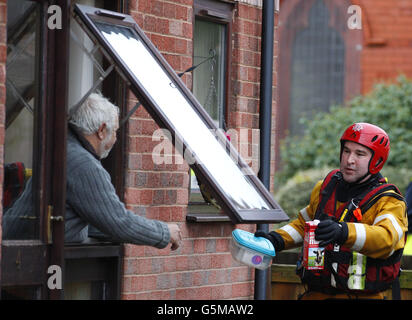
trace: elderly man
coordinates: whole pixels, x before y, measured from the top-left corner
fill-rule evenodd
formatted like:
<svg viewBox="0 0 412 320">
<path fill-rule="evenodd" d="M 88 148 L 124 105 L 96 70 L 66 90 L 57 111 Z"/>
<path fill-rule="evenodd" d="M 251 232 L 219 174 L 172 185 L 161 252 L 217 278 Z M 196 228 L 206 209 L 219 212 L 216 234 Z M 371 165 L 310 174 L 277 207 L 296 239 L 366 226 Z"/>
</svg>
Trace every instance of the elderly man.
<svg viewBox="0 0 412 320">
<path fill-rule="evenodd" d="M 80 243 L 89 241 L 88 235 L 89 225 L 116 241 L 141 245 L 148 245 L 158 248 L 165 248 L 170 242 L 172 250 L 178 249 L 181 239 L 181 231 L 177 225 L 149 219 L 137 215 L 127 210 L 116 194 L 114 187 L 111 182 L 110 176 L 101 164 L 100 160 L 106 158 L 116 141 L 116 132 L 119 127 L 119 109 L 100 94 L 92 93 L 79 108 L 70 111 L 69 128 L 67 147 L 67 177 L 65 227 L 65 242 L 71 242 Z M 29 180 L 23 193 L 13 206 L 5 214 L 3 224 L 6 238 L 16 238 L 29 231 L 22 221 L 12 217 L 21 216 L 30 213 L 32 209 L 31 180 Z"/>
</svg>

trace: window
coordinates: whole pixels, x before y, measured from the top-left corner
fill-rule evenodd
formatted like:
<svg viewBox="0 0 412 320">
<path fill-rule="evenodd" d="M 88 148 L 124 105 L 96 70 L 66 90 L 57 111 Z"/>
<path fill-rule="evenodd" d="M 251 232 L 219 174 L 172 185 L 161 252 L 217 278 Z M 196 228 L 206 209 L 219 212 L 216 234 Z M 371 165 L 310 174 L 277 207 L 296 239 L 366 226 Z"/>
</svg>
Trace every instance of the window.
<svg viewBox="0 0 412 320">
<path fill-rule="evenodd" d="M 18 210 L 16 220 L 3 211 L 3 232 L 1 268 L 1 299 L 69 299 L 84 298 L 115 299 L 120 297 L 120 278 L 123 247 L 115 243 L 100 242 L 95 245 L 64 246 L 64 225 L 66 174 L 67 109 L 84 95 L 100 76 L 99 66 L 105 71 L 112 65 L 97 51 L 88 56 L 84 50 L 91 50 L 93 44 L 72 21 L 72 30 L 64 23 L 70 19 L 67 1 L 27 0 L 16 0 L 7 2 L 8 17 L 7 60 L 7 79 L 5 163 L 22 162 L 26 169 L 19 171 L 10 166 L 11 177 L 16 172 L 25 174 L 29 193 L 32 197 L 32 209 Z M 104 163 L 111 176 L 119 196 L 123 195 L 123 140 L 124 130 L 119 130 L 118 143 Z M 113 72 L 94 88 L 100 90 L 124 111 L 126 92 L 121 79 Z M 57 4 L 62 10 L 63 29 L 58 30 L 48 29 L 48 9 L 51 4 Z M 47 271 L 52 264 L 61 267 L 64 291 L 47 287 L 47 281 L 50 276 Z M 88 3 L 120 11 L 124 9 L 124 1 L 100 0 L 80 0 Z M 10 232 L 9 226 L 17 226 L 18 234 Z M 6 178 L 4 189 L 6 194 L 8 183 Z M 77 273 L 80 267 L 88 272 Z M 68 64 L 69 59 L 73 68 L 69 71 Z M 16 193 L 16 189 L 10 188 L 10 192 Z"/>
<path fill-rule="evenodd" d="M 13 298 L 26 299 L 49 298 L 56 297 L 55 293 L 49 291 L 47 287 L 47 267 L 53 264 L 62 265 L 61 255 L 57 254 L 62 251 L 63 222 L 61 218 L 64 214 L 65 168 L 64 160 L 65 154 L 65 80 L 60 75 L 65 72 L 65 30 L 55 34 L 47 28 L 47 15 L 48 1 L 15 0 L 7 2 L 7 51 L 5 162 L 11 164 L 22 163 L 27 170 L 23 170 L 22 166 L 5 166 L 4 195 L 5 199 L 2 226 L 1 293 L 2 299 Z M 7 210 L 13 204 L 13 200 L 22 192 L 25 185 L 30 205 L 15 211 Z M 63 10 L 67 10 L 66 5 L 58 1 Z M 59 95 L 54 91 L 59 87 Z"/>
<path fill-rule="evenodd" d="M 196 0 L 194 4 L 194 11 L 195 15 L 193 45 L 193 63 L 196 67 L 193 72 L 193 93 L 199 102 L 208 113 L 218 127 L 226 131 L 227 82 L 229 72 L 228 63 L 228 57 L 230 50 L 230 31 L 232 12 L 233 7 L 229 4 L 215 1 Z M 219 214 L 221 208 L 211 196 L 209 191 L 205 189 L 205 185 L 198 181 L 196 174 L 192 169 L 189 169 L 190 178 L 189 195 L 189 202 L 187 220 L 197 222 L 206 221 L 231 221 L 226 215 Z"/>
<path fill-rule="evenodd" d="M 82 21 L 86 31 L 91 33 L 98 43 L 102 45 L 108 54 L 115 62 L 117 67 L 130 82 L 131 89 L 162 129 L 166 128 L 172 135 L 174 144 L 182 146 L 185 157 L 198 176 L 202 177 L 218 203 L 230 216 L 234 223 L 279 222 L 288 220 L 287 216 L 230 143 L 222 132 L 218 130 L 213 120 L 204 110 L 186 87 L 130 16 L 75 4 L 74 11 Z"/>
<path fill-rule="evenodd" d="M 103 300 L 120 298 L 121 277 L 123 250 L 123 245 L 111 242 L 110 238 L 89 224 L 89 235 L 92 243 L 82 244 L 65 244 L 64 250 L 65 254 L 65 273 L 64 300 L 91 299 Z M 95 45 L 73 17 L 71 17 L 70 30 L 70 48 L 69 91 L 68 102 L 70 108 L 82 102 L 93 92 L 99 91 L 120 108 L 119 121 L 125 116 L 126 94 L 126 88 L 119 76 L 115 73 L 113 63 L 107 60 L 99 46 Z M 107 158 L 102 160 L 103 165 L 110 175 L 118 196 L 122 200 L 124 193 L 124 174 L 123 165 L 125 150 L 125 125 L 118 130 L 118 140 Z M 91 5 L 116 11 L 124 11 L 123 1 L 87 0 L 77 0 L 76 3 Z"/>
<path fill-rule="evenodd" d="M 5 147 L 5 178 L 6 198 L 4 202 L 4 212 L 12 205 L 17 193 L 21 192 L 24 182 L 28 179 L 34 164 L 33 160 L 34 128 L 36 114 L 40 107 L 39 84 L 40 50 L 41 29 L 40 22 L 40 4 L 27 1 L 16 1 L 8 4 L 7 44 L 6 83 L 6 124 Z M 35 210 L 20 216 L 5 213 L 3 225 L 3 239 L 7 240 L 14 239 L 39 239 L 39 211 Z M 20 186 L 13 191 L 11 184 L 19 174 L 21 173 Z M 37 173 L 35 169 L 33 180 L 37 178 Z M 19 161 L 22 166 L 16 166 Z"/>
<path fill-rule="evenodd" d="M 310 118 L 319 111 L 328 111 L 330 106 L 343 103 L 344 75 L 344 60 L 345 50 L 343 40 L 339 33 L 334 29 L 329 27 L 330 14 L 327 8 L 322 1 L 317 1 L 310 10 L 309 17 L 309 27 L 295 34 L 295 41 L 293 45 L 291 66 L 292 68 L 290 102 L 290 117 L 289 121 L 290 135 L 303 135 L 303 129 L 298 120 L 302 117 Z"/>
<path fill-rule="evenodd" d="M 194 45 L 194 65 L 199 65 L 193 72 L 193 92 L 195 96 L 215 122 L 218 127 L 225 128 L 225 89 L 226 59 L 227 54 L 226 43 L 226 25 L 208 21 L 201 20 L 200 18 L 195 18 Z"/>
</svg>

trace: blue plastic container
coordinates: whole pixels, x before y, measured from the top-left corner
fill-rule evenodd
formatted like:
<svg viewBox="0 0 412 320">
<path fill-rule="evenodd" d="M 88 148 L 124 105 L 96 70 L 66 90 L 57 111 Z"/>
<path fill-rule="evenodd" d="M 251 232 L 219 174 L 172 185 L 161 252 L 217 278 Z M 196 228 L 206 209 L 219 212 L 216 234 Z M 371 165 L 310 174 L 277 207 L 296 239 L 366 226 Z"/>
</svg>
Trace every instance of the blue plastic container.
<svg viewBox="0 0 412 320">
<path fill-rule="evenodd" d="M 243 264 L 256 268 L 263 270 L 270 267 L 272 259 L 275 255 L 275 251 L 273 246 L 271 242 L 267 239 L 262 237 L 255 237 L 252 233 L 239 229 L 235 229 L 232 233 L 232 238 L 230 244 L 230 250 L 233 258 L 237 261 Z"/>
</svg>

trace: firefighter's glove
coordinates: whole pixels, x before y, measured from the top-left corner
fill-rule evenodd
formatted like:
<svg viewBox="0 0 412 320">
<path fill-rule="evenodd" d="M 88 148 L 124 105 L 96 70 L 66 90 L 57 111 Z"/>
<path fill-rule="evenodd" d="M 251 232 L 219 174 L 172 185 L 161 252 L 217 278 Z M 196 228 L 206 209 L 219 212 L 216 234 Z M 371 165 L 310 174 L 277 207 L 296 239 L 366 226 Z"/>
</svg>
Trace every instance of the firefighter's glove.
<svg viewBox="0 0 412 320">
<path fill-rule="evenodd" d="M 335 243 L 341 245 L 347 240 L 348 234 L 348 228 L 345 222 L 341 222 L 339 223 L 332 220 L 322 220 L 317 226 L 315 233 L 315 239 L 320 241 L 319 246 L 324 247 L 331 243 Z"/>
<path fill-rule="evenodd" d="M 279 234 L 274 231 L 267 233 L 263 231 L 256 231 L 254 235 L 256 236 L 254 237 L 263 237 L 267 239 L 272 243 L 274 247 L 276 252 L 278 252 L 284 249 L 285 244 L 283 239 Z"/>
</svg>

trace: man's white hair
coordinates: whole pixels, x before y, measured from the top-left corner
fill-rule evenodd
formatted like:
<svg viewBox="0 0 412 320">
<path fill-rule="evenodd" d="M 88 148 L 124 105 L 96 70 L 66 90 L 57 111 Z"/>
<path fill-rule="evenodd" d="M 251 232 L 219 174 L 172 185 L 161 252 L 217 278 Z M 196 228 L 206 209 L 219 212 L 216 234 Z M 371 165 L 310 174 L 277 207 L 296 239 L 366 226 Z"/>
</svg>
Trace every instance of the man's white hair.
<svg viewBox="0 0 412 320">
<path fill-rule="evenodd" d="M 109 132 L 113 132 L 112 131 L 115 125 L 115 122 L 118 117 L 119 113 L 119 108 L 110 102 L 107 98 L 103 97 L 101 93 L 92 93 L 74 113 L 70 115 L 69 123 L 73 124 L 77 128 L 84 134 L 89 135 L 97 132 L 100 126 L 105 122 Z"/>
</svg>

